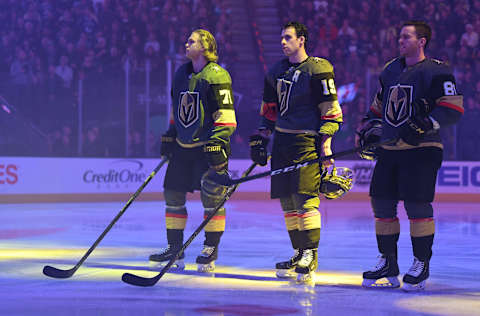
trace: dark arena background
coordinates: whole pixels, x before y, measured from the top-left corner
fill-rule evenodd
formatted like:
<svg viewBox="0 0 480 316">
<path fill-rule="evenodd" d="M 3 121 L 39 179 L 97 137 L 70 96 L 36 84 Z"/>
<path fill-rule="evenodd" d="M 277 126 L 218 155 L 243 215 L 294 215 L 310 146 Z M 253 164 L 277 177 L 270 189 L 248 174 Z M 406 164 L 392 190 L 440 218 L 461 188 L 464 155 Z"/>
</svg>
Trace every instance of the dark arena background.
<svg viewBox="0 0 480 316">
<path fill-rule="evenodd" d="M 0 5 L 0 221 L 0 315 L 210 315 L 480 315 L 480 32 L 480 0 L 371 1 L 317 0 L 1 0 Z M 457 124 L 441 129 L 444 160 L 437 177 L 434 207 L 436 231 L 426 291 L 408 294 L 399 289 L 362 289 L 362 272 L 371 268 L 376 259 L 375 223 L 367 193 L 375 163 L 352 154 L 336 160 L 336 165 L 350 168 L 355 173 L 353 189 L 337 200 L 320 199 L 322 226 L 315 283 L 307 285 L 275 278 L 275 263 L 290 256 L 292 251 L 279 201 L 269 199 L 270 179 L 266 177 L 240 184 L 226 205 L 226 227 L 214 273 L 197 273 L 194 257 L 202 250 L 202 232 L 185 251 L 186 269 L 168 271 L 154 287 L 140 288 L 121 282 L 125 272 L 151 278 L 163 269 L 149 263 L 148 256 L 166 245 L 163 182 L 166 166 L 161 167 L 144 189 L 147 177 L 159 166 L 161 135 L 167 130 L 172 102 L 170 95 L 174 73 L 185 61 L 185 42 L 194 29 L 207 29 L 216 37 L 220 65 L 229 71 L 232 78 L 237 128 L 231 139 L 232 156 L 228 167 L 233 178 L 238 178 L 250 166 L 249 137 L 258 129 L 265 72 L 284 55 L 280 45 L 282 26 L 289 21 L 301 21 L 309 30 L 307 54 L 328 59 L 334 65 L 336 88 L 345 121 L 331 144 L 334 153 L 355 147 L 355 132 L 379 87 L 378 77 L 386 62 L 398 56 L 398 38 L 402 22 L 414 18 L 430 23 L 434 33 L 425 55 L 449 63 L 454 73 L 458 93 L 463 95 L 465 113 Z M 407 271 L 412 261 L 408 219 L 400 202 L 399 215 L 401 226 L 398 254 L 401 276 Z M 197 192 L 188 196 L 187 239 L 203 221 L 203 208 Z M 50 278 L 41 272 L 46 265 L 73 272 L 67 279 Z M 255 168 L 252 174 L 268 171 L 268 166 Z"/>
</svg>

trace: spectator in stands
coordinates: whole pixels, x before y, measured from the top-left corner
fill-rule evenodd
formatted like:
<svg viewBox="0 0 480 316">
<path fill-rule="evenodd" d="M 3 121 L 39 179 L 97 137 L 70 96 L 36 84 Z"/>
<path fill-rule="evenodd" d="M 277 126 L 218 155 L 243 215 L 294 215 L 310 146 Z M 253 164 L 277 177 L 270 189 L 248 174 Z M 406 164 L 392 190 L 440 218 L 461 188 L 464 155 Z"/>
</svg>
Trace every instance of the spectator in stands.
<svg viewBox="0 0 480 316">
<path fill-rule="evenodd" d="M 157 54 L 160 52 L 160 44 L 158 41 L 154 32 L 149 32 L 147 40 L 144 46 L 144 52 L 146 53 L 150 47 L 151 47 L 154 53 Z"/>
<path fill-rule="evenodd" d="M 83 155 L 87 157 L 100 157 L 105 156 L 105 149 L 104 145 L 100 142 L 100 130 L 98 126 L 90 126 L 87 130 L 84 136 L 83 145 Z"/>
<path fill-rule="evenodd" d="M 161 65 L 166 56 L 178 56 L 183 59 L 183 44 L 193 27 L 205 26 L 217 37 L 223 63 L 228 67 L 235 64 L 235 58 L 231 58 L 228 50 L 239 51 L 232 41 L 230 18 L 232 14 L 228 2 L 219 0 L 164 0 L 160 1 L 114 0 L 43 1 L 17 0 L 7 2 L 0 11 L 2 26 L 0 34 L 0 92 L 10 96 L 12 103 L 28 104 L 37 109 L 45 108 L 53 110 L 52 103 L 58 102 L 58 85 L 61 78 L 55 74 L 55 69 L 61 56 L 66 56 L 72 72 L 70 100 L 77 100 L 78 78 L 85 79 L 86 69 L 85 64 L 91 64 L 99 82 L 106 83 L 117 89 L 103 88 L 105 96 L 109 90 L 118 92 L 119 80 L 124 75 L 122 57 L 129 56 L 132 78 L 143 78 L 141 63 L 145 57 L 152 58 L 145 48 L 153 33 L 161 47 L 159 53 L 154 49 L 158 61 Z M 389 43 L 396 47 L 397 36 L 394 25 L 402 20 L 414 17 L 409 15 L 422 15 L 433 24 L 436 31 L 431 46 L 432 57 L 447 60 L 455 70 L 465 90 L 465 98 L 472 97 L 477 103 L 480 99 L 468 86 L 480 81 L 480 45 L 479 41 L 480 19 L 480 0 L 460 1 L 447 0 L 443 1 L 428 0 L 421 6 L 412 2 L 379 0 L 375 2 L 363 0 L 356 2 L 345 0 L 330 1 L 316 0 L 276 0 L 279 8 L 279 20 L 285 22 L 303 15 L 303 20 L 309 25 L 315 20 L 316 47 L 311 47 L 316 55 L 328 58 L 346 53 L 339 64 L 335 64 L 337 77 L 342 80 L 349 77 L 356 82 L 363 80 L 368 73 L 376 72 L 387 60 L 396 55 L 396 51 L 384 50 Z M 94 107 L 107 109 L 109 116 L 118 120 L 122 114 L 118 109 L 118 105 L 124 102 L 122 93 L 115 93 L 109 100 L 111 107 L 105 107 L 98 94 L 92 100 Z M 354 49 L 362 61 L 352 73 L 350 66 L 346 67 L 343 62 L 353 54 Z M 25 68 L 19 67 L 19 51 L 23 51 Z M 340 25 L 342 29 L 340 37 L 348 40 L 338 41 Z M 360 101 L 354 100 L 352 106 L 360 106 Z M 358 40 L 351 37 L 352 31 L 358 35 Z M 21 100 L 30 95 L 32 102 Z M 42 102 L 41 93 L 48 102 Z M 152 82 L 154 86 L 164 83 Z"/>
<path fill-rule="evenodd" d="M 62 87 L 66 89 L 70 89 L 72 85 L 73 76 L 73 72 L 72 68 L 68 65 L 68 57 L 64 55 L 60 57 L 60 61 L 58 65 L 55 69 L 55 73 L 62 79 Z"/>
<path fill-rule="evenodd" d="M 473 49 L 477 47 L 479 42 L 479 35 L 474 29 L 472 24 L 467 24 L 465 27 L 466 32 L 462 34 L 461 41 L 461 45 L 465 45 L 469 48 Z"/>
</svg>

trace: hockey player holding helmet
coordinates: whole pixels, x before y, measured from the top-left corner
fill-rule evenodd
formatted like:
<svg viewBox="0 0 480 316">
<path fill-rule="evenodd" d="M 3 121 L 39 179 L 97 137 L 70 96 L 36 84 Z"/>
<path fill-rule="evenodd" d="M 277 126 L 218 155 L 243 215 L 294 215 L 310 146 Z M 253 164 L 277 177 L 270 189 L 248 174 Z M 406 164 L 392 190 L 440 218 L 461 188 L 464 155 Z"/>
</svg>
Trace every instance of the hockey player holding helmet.
<svg viewBox="0 0 480 316">
<path fill-rule="evenodd" d="M 253 161 L 261 165 L 267 165 L 267 153 L 266 149 L 270 134 L 274 134 L 271 164 L 272 170 L 282 168 L 289 165 L 331 154 L 331 138 L 337 132 L 342 121 L 342 112 L 337 98 L 332 65 L 325 59 L 308 56 L 304 48 L 309 37 L 305 25 L 295 22 L 285 24 L 281 34 L 281 45 L 286 58 L 275 64 L 266 75 L 261 110 L 262 122 L 259 129 L 259 133 L 250 137 L 251 157 Z M 319 191 L 322 169 L 333 165 L 333 159 L 322 162 L 323 166 L 313 164 L 288 173 L 273 176 L 271 180 L 271 197 L 280 199 L 286 225 L 295 254 L 290 260 L 276 264 L 278 277 L 297 277 L 298 282 L 307 282 L 311 280 L 317 267 L 317 251 L 320 235 Z"/>
<path fill-rule="evenodd" d="M 236 123 L 230 74 L 217 64 L 217 47 L 214 37 L 207 30 L 199 29 L 192 32 L 186 44 L 186 55 L 191 61 L 181 66 L 175 74 L 172 91 L 173 106 L 169 130 L 162 136 L 161 155 L 169 157 L 169 162 L 164 181 L 164 193 L 166 204 L 166 222 L 168 247 L 158 254 L 150 255 L 150 261 L 167 262 L 176 254 L 183 244 L 183 235 L 187 220 L 186 193 L 201 189 L 201 178 L 209 169 L 219 173 L 226 173 L 230 148 L 230 137 L 236 127 Z M 221 208 L 205 228 L 205 239 L 203 251 L 196 259 L 199 271 L 212 271 L 218 254 L 218 246 L 225 227 L 225 209 Z M 208 194 L 202 190 L 201 196 L 206 218 L 224 196 L 220 194 Z M 184 267 L 182 254 L 176 264 L 180 269 Z"/>
<path fill-rule="evenodd" d="M 410 21 L 403 24 L 399 39 L 400 57 L 394 59 L 386 65 L 380 76 L 381 87 L 367 115 L 365 125 L 359 130 L 359 135 L 376 135 L 368 129 L 378 129 L 378 119 L 381 119 L 381 139 L 399 139 L 395 144 L 381 146 L 375 153 L 378 158 L 372 178 L 370 189 L 371 203 L 375 218 L 376 239 L 381 256 L 378 264 L 371 270 L 363 273 L 363 287 L 399 287 L 397 256 L 397 242 L 399 238 L 400 228 L 397 212 L 397 203 L 402 199 L 410 222 L 410 232 L 413 251 L 413 264 L 403 278 L 403 290 L 411 291 L 424 289 L 426 280 L 429 276 L 429 267 L 435 230 L 432 204 L 434 197 L 437 172 L 441 165 L 443 148 L 439 133 L 439 129 L 457 122 L 463 113 L 463 97 L 457 94 L 454 77 L 449 67 L 442 62 L 425 57 L 424 51 L 431 37 L 431 28 L 423 21 Z M 357 141 L 370 142 L 360 137 Z M 380 278 L 388 281 L 380 283 Z M 375 117 L 377 123 L 371 123 Z"/>
</svg>

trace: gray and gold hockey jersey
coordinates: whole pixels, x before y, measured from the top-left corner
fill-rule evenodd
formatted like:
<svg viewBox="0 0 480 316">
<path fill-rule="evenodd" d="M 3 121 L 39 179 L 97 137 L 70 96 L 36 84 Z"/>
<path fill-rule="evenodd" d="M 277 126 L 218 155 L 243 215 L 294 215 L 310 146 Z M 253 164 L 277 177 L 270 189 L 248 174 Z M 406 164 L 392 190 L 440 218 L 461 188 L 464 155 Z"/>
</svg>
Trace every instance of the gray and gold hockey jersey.
<svg viewBox="0 0 480 316">
<path fill-rule="evenodd" d="M 399 137 L 404 124 L 413 111 L 412 103 L 416 100 L 425 100 L 429 107 L 425 110 L 426 114 L 435 120 L 442 127 L 456 123 L 464 112 L 463 103 L 463 97 L 457 93 L 455 79 L 450 68 L 443 62 L 428 58 L 408 68 L 403 57 L 398 57 L 386 64 L 380 76 L 380 83 L 381 87 L 374 100 L 367 115 L 369 117 L 378 117 L 383 119 L 382 140 L 394 139 Z M 438 130 L 419 137 L 419 146 L 407 145 L 401 138 L 396 144 L 383 146 L 387 149 L 404 149 L 429 146 L 443 148 Z"/>
<path fill-rule="evenodd" d="M 309 133 L 327 135 L 331 136 L 338 130 L 342 120 L 342 112 L 338 102 L 334 78 L 333 67 L 327 60 L 316 57 L 308 57 L 303 63 L 293 64 L 286 59 L 281 60 L 273 66 L 265 77 L 263 98 L 260 113 L 262 117 L 261 127 L 285 133 Z"/>
<path fill-rule="evenodd" d="M 185 147 L 195 147 L 200 146 L 211 140 L 222 143 L 228 143 L 231 135 L 236 128 L 236 120 L 231 79 L 229 73 L 219 65 L 213 62 L 209 62 L 199 73 L 194 73 L 192 63 L 188 62 L 180 67 L 175 74 L 172 91 L 173 108 L 171 113 L 169 133 L 174 133 L 180 146 Z"/>
</svg>

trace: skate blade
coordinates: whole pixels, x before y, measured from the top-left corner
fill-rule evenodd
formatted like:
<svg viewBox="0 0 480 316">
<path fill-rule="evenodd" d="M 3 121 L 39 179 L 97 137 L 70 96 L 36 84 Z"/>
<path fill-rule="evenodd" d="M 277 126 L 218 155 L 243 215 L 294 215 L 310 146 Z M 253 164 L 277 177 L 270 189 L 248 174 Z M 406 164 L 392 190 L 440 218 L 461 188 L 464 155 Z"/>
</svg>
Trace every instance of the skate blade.
<svg viewBox="0 0 480 316">
<path fill-rule="evenodd" d="M 174 262 L 170 268 L 170 270 L 184 270 L 185 268 L 185 264 L 183 259 L 179 259 Z M 168 263 L 168 261 L 162 262 L 150 261 L 150 265 L 155 268 L 163 269 Z"/>
<path fill-rule="evenodd" d="M 296 279 L 297 284 L 301 284 L 310 285 L 315 284 L 315 272 L 311 272 L 307 274 L 299 273 L 297 275 L 297 281 Z"/>
<path fill-rule="evenodd" d="M 197 271 L 200 272 L 204 273 L 213 272 L 215 269 L 215 262 L 213 261 L 207 264 L 198 264 L 197 267 Z"/>
<path fill-rule="evenodd" d="M 296 270 L 293 268 L 291 269 L 278 269 L 276 270 L 276 274 L 277 278 L 284 279 L 293 279 L 297 277 L 297 273 L 293 270 Z"/>
<path fill-rule="evenodd" d="M 414 292 L 421 291 L 425 290 L 426 280 L 424 280 L 417 284 L 405 283 L 404 281 L 402 288 L 403 291 L 408 292 Z"/>
<path fill-rule="evenodd" d="M 362 286 L 362 287 L 369 288 L 398 288 L 400 285 L 400 281 L 399 283 L 398 277 L 384 277 L 386 278 L 376 279 L 363 279 Z"/>
</svg>

